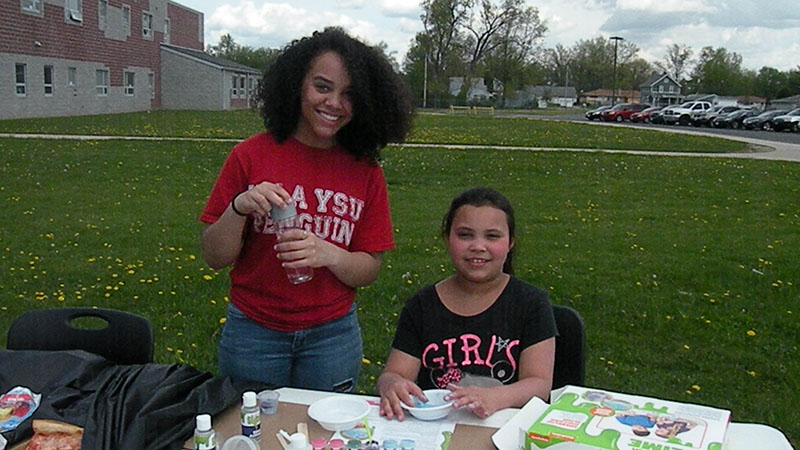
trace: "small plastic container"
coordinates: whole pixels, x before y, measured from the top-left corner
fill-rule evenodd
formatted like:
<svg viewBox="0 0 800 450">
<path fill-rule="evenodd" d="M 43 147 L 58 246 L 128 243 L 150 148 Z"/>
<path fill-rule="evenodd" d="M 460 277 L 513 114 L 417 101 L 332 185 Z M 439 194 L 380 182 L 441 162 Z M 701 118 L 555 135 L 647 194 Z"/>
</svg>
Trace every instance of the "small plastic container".
<svg viewBox="0 0 800 450">
<path fill-rule="evenodd" d="M 272 390 L 264 390 L 259 392 L 258 397 L 258 401 L 260 408 L 262 414 L 267 415 L 271 415 L 276 413 L 278 408 L 280 394 L 276 391 Z"/>
<path fill-rule="evenodd" d="M 241 435 L 236 435 L 226 440 L 223 445 L 221 450 L 259 450 L 258 444 L 251 439 L 245 436 Z"/>
<path fill-rule="evenodd" d="M 325 439 L 321 438 L 315 438 L 310 441 L 310 444 L 312 448 L 312 450 L 325 450 L 327 447 L 328 442 Z"/>
<path fill-rule="evenodd" d="M 352 439 L 347 442 L 347 444 L 345 448 L 348 450 L 357 450 L 361 448 L 361 442 L 358 440 Z"/>
<path fill-rule="evenodd" d="M 381 447 L 385 450 L 397 450 L 398 446 L 397 441 L 396 441 L 392 439 L 388 439 L 383 442 L 383 447 Z"/>
<path fill-rule="evenodd" d="M 296 208 L 294 203 L 290 203 L 283 209 L 275 207 L 270 210 L 270 217 L 274 223 L 277 236 L 287 231 L 294 229 L 302 229 L 302 225 L 297 214 Z M 309 266 L 304 267 L 290 268 L 286 268 L 287 277 L 292 284 L 299 284 L 313 279 L 313 268 Z"/>
<path fill-rule="evenodd" d="M 345 445 L 343 440 L 341 439 L 332 439 L 329 443 L 329 449 L 332 450 L 343 450 Z"/>
<path fill-rule="evenodd" d="M 411 439 L 405 439 L 401 440 L 399 445 L 400 445 L 399 449 L 402 450 L 414 450 L 415 448 L 415 441 Z"/>
</svg>

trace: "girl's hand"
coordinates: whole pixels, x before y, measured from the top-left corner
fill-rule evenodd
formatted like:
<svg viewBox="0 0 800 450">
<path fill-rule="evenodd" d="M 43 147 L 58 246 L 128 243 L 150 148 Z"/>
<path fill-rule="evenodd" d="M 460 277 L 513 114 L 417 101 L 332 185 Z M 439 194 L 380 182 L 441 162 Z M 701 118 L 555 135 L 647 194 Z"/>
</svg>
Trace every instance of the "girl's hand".
<svg viewBox="0 0 800 450">
<path fill-rule="evenodd" d="M 381 376 L 378 383 L 380 394 L 380 415 L 390 419 L 395 417 L 401 422 L 405 417 L 401 402 L 410 406 L 414 404 L 412 396 L 419 398 L 422 401 L 427 401 L 421 389 L 413 382 L 396 374 L 384 372 Z"/>
<path fill-rule="evenodd" d="M 237 195 L 233 200 L 235 210 L 247 215 L 254 213 L 264 216 L 267 216 L 272 207 L 282 208 L 292 202 L 291 195 L 280 185 L 268 182 L 262 182 L 252 188 Z"/>
<path fill-rule="evenodd" d="M 455 401 L 452 407 L 457 408 L 465 407 L 478 417 L 484 419 L 488 417 L 497 410 L 499 409 L 495 401 L 497 395 L 492 396 L 492 390 L 497 388 L 476 387 L 478 386 L 461 387 L 453 384 L 447 385 L 452 393 L 448 395 L 450 399 Z"/>
</svg>

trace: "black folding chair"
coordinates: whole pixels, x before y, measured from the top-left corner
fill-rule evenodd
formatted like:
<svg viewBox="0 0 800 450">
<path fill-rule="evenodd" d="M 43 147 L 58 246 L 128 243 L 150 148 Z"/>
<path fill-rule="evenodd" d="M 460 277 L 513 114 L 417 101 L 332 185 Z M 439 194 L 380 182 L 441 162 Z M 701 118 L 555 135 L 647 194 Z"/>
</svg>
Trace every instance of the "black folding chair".
<svg viewBox="0 0 800 450">
<path fill-rule="evenodd" d="M 556 389 L 568 385 L 584 386 L 585 380 L 585 330 L 583 321 L 579 314 L 572 308 L 560 305 L 553 305 L 553 311 L 559 335 L 556 339 L 555 362 L 552 388 Z"/>
<path fill-rule="evenodd" d="M 104 357 L 118 364 L 140 364 L 152 362 L 154 340 L 152 328 L 149 320 L 136 314 L 117 310 L 85 308 L 76 307 L 34 310 L 25 312 L 13 321 L 8 331 L 6 347 L 10 350 L 84 350 Z M 101 328 L 77 328 L 73 321 L 84 317 L 92 317 L 101 319 L 105 326 Z"/>
</svg>

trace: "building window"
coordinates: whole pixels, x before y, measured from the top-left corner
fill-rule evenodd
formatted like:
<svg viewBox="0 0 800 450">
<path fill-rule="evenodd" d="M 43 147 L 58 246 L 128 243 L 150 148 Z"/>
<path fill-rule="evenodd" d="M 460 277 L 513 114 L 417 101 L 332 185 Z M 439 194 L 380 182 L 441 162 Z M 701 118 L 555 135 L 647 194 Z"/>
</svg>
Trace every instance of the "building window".
<svg viewBox="0 0 800 450">
<path fill-rule="evenodd" d="M 659 85 L 658 87 L 658 91 L 659 93 L 663 93 L 664 91 L 664 87 L 663 85 Z"/>
<path fill-rule="evenodd" d="M 96 94 L 99 96 L 108 96 L 109 71 L 107 69 L 96 69 Z"/>
<path fill-rule="evenodd" d="M 251 98 L 254 96 L 254 84 L 255 80 L 253 77 L 249 77 L 248 80 L 248 93 Z"/>
<path fill-rule="evenodd" d="M 106 30 L 106 21 L 108 5 L 108 0 L 98 0 L 98 24 L 100 30 Z"/>
<path fill-rule="evenodd" d="M 82 22 L 82 0 L 66 0 L 66 5 L 65 10 L 66 18 L 70 21 L 80 23 Z"/>
<path fill-rule="evenodd" d="M 163 42 L 169 44 L 170 42 L 170 21 L 167 17 L 164 20 L 164 31 Z"/>
<path fill-rule="evenodd" d="M 237 87 L 238 87 L 237 77 L 236 75 L 232 75 L 232 81 L 231 98 L 237 98 L 238 96 L 238 91 Z"/>
<path fill-rule="evenodd" d="M 668 91 L 670 92 L 668 93 L 673 93 L 674 91 L 674 86 L 670 85 Z"/>
<path fill-rule="evenodd" d="M 20 2 L 22 11 L 37 14 L 42 16 L 43 10 L 42 0 L 21 0 Z"/>
<path fill-rule="evenodd" d="M 124 74 L 124 94 L 128 96 L 134 96 L 134 72 L 129 72 L 125 71 Z"/>
<path fill-rule="evenodd" d="M 127 37 L 131 35 L 131 7 L 128 5 L 122 5 L 122 9 L 123 29 Z"/>
<path fill-rule="evenodd" d="M 53 66 L 45 65 L 43 73 L 44 81 L 43 86 L 44 84 L 44 92 L 45 96 L 53 96 L 53 85 L 54 71 Z"/>
<path fill-rule="evenodd" d="M 152 14 L 146 12 L 142 12 L 142 37 L 152 39 L 153 34 L 152 27 L 152 22 L 153 18 Z"/>
<path fill-rule="evenodd" d="M 247 91 L 245 87 L 246 81 L 246 80 L 245 76 L 241 76 L 239 79 L 239 97 L 242 98 L 246 98 L 247 94 Z"/>
<path fill-rule="evenodd" d="M 26 96 L 26 64 L 17 63 L 15 66 L 15 72 L 16 94 L 19 96 Z"/>
<path fill-rule="evenodd" d="M 68 67 L 67 72 L 68 76 L 67 77 L 67 86 L 70 87 L 76 87 L 77 69 L 74 67 Z"/>
<path fill-rule="evenodd" d="M 155 98 L 154 81 L 155 76 L 153 73 L 149 73 L 148 76 L 148 86 L 150 94 L 150 98 L 153 99 Z"/>
</svg>

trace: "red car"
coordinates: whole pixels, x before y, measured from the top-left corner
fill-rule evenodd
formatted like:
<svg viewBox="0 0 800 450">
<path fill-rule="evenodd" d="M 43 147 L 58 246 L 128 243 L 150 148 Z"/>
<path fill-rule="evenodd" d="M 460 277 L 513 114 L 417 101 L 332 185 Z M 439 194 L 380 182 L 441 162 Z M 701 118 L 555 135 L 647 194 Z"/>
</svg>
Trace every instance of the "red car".
<svg viewBox="0 0 800 450">
<path fill-rule="evenodd" d="M 632 122 L 651 123 L 650 115 L 655 111 L 659 111 L 663 108 L 659 106 L 654 106 L 645 109 L 639 112 L 636 112 L 631 115 L 629 120 Z"/>
<path fill-rule="evenodd" d="M 650 104 L 630 103 L 622 103 L 616 105 L 609 109 L 602 112 L 601 115 L 601 119 L 605 121 L 612 121 L 621 122 L 625 120 L 630 120 L 630 116 L 635 113 L 650 107 Z"/>
</svg>

